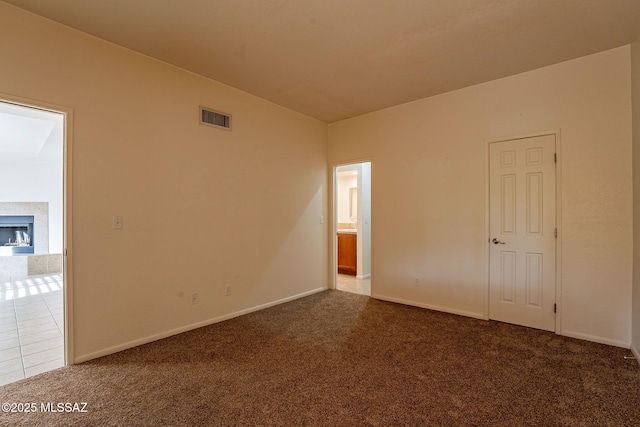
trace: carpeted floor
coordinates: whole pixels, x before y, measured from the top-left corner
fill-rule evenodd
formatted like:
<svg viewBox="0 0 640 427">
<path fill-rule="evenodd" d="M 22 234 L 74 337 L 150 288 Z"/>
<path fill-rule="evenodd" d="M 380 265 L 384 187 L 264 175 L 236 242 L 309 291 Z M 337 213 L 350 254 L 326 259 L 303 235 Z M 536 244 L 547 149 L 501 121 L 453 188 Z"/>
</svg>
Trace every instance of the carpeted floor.
<svg viewBox="0 0 640 427">
<path fill-rule="evenodd" d="M 0 413 L 0 425 L 33 425 L 133 426 L 140 425 L 285 426 L 522 425 L 640 426 L 640 369 L 636 360 L 625 360 L 628 350 L 558 336 L 554 334 L 495 322 L 488 322 L 375 300 L 364 296 L 337 291 L 327 291 L 309 297 L 74 366 L 67 367 L 0 387 L 0 402 L 36 403 L 36 413 Z M 41 413 L 42 403 L 59 403 L 87 402 L 85 413 Z"/>
</svg>

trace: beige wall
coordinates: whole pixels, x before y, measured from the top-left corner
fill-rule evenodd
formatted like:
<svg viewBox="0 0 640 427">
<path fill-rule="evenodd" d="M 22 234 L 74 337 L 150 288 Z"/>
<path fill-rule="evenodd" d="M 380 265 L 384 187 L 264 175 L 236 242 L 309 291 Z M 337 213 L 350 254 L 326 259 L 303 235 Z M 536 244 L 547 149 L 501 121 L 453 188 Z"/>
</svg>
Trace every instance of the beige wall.
<svg viewBox="0 0 640 427">
<path fill-rule="evenodd" d="M 631 341 L 632 208 L 630 54 L 627 46 L 575 60 L 383 110 L 329 125 L 329 160 L 332 164 L 365 158 L 372 158 L 372 291 L 378 297 L 478 317 L 487 316 L 485 204 L 486 140 L 493 138 L 561 129 L 561 139 L 561 294 L 559 298 L 559 333 L 626 347 Z M 413 281 L 416 276 L 421 280 L 417 287 Z"/>
<path fill-rule="evenodd" d="M 73 267 L 75 360 L 83 360 L 324 287 L 327 282 L 327 224 L 320 224 L 320 215 L 326 216 L 327 180 L 327 125 L 253 96 L 86 35 L 0 2 L 0 92 L 73 108 Z M 229 132 L 197 124 L 199 104 L 233 114 L 233 131 Z M 124 216 L 124 230 L 112 230 L 112 215 Z M 191 293 L 199 292 L 200 304 L 191 306 Z M 232 284 L 232 296 L 225 296 L 224 284 Z"/>
<path fill-rule="evenodd" d="M 622 346 L 631 343 L 632 242 L 631 107 L 630 47 L 624 47 L 329 125 L 329 159 L 326 152 L 327 125 L 245 93 L 129 51 L 0 3 L 0 93 L 73 108 L 73 262 L 75 359 L 83 360 L 322 288 L 327 284 L 328 224 L 320 224 L 320 215 L 327 216 L 327 164 L 372 159 L 373 292 L 376 296 L 478 317 L 486 316 L 485 149 L 487 139 L 561 128 L 562 236 L 562 271 L 559 333 Z M 230 133 L 196 124 L 199 104 L 233 114 L 234 128 Z M 111 227 L 112 215 L 124 215 L 124 230 L 114 231 Z M 190 294 L 200 293 L 200 305 L 190 305 Z M 636 307 L 634 343 L 640 341 Z M 224 284 L 232 284 L 232 296 L 224 297 Z"/>
<path fill-rule="evenodd" d="M 632 312 L 632 349 L 640 362 L 640 38 L 631 45 L 632 98 L 633 120 L 633 169 L 634 231 L 634 247 L 633 258 L 634 262 L 633 283 Z"/>
</svg>

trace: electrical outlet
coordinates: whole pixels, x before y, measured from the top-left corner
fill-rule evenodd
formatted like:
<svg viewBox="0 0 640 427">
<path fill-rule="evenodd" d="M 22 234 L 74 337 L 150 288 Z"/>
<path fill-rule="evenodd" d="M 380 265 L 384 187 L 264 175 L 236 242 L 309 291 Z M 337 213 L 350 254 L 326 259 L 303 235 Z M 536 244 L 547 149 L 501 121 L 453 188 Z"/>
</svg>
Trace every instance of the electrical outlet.
<svg viewBox="0 0 640 427">
<path fill-rule="evenodd" d="M 123 227 L 123 217 L 121 216 L 113 216 L 113 229 L 117 229 L 115 230 L 122 229 Z"/>
<path fill-rule="evenodd" d="M 227 296 L 231 295 L 231 286 L 230 284 L 226 284 L 225 287 L 225 296 Z"/>
<path fill-rule="evenodd" d="M 420 280 L 419 277 L 415 277 L 414 281 L 414 285 L 417 286 L 421 285 L 420 284 Z"/>
<path fill-rule="evenodd" d="M 199 294 L 197 293 L 193 293 L 191 297 L 192 306 L 199 303 Z"/>
</svg>

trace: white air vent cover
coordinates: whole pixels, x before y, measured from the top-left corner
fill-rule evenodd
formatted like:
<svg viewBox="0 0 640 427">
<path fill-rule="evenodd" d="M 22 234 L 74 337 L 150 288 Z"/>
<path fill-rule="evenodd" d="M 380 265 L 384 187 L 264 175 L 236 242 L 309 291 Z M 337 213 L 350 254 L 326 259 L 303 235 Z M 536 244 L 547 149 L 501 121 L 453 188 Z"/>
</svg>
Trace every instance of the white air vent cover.
<svg viewBox="0 0 640 427">
<path fill-rule="evenodd" d="M 221 113 L 205 107 L 200 107 L 200 123 L 206 125 L 212 126 L 224 129 L 231 130 L 231 117 L 229 114 Z"/>
</svg>

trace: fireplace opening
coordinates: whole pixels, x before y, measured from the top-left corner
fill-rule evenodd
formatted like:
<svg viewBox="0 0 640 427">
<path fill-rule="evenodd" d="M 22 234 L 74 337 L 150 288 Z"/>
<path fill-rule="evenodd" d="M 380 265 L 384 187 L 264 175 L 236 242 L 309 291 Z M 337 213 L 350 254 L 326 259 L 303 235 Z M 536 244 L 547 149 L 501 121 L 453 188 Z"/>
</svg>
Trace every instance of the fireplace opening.
<svg viewBox="0 0 640 427">
<path fill-rule="evenodd" d="M 34 254 L 34 216 L 0 216 L 0 255 L 9 255 Z"/>
</svg>

